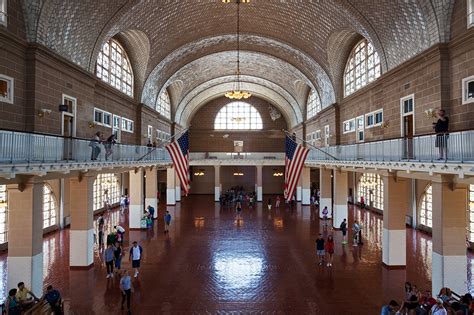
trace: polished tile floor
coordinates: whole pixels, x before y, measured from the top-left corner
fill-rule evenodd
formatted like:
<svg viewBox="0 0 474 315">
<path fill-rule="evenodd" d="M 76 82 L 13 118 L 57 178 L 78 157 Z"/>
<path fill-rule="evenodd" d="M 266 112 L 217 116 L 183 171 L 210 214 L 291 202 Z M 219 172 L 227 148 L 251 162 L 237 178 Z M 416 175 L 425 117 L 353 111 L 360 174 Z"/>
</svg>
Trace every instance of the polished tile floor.
<svg viewBox="0 0 474 315">
<path fill-rule="evenodd" d="M 211 196 L 190 196 L 175 207 L 168 207 L 173 217 L 170 234 L 164 234 L 162 220 L 157 221 L 151 230 L 127 232 L 126 241 L 138 240 L 144 249 L 144 258 L 139 278 L 133 281 L 132 314 L 378 314 L 382 304 L 393 298 L 401 300 L 403 293 L 403 283 L 407 280 L 417 284 L 422 289 L 431 287 L 431 238 L 425 234 L 407 228 L 407 268 L 403 270 L 388 270 L 381 265 L 382 217 L 371 212 L 350 207 L 350 225 L 354 217 L 362 222 L 365 243 L 362 247 L 342 246 L 340 232 L 334 232 L 336 241 L 336 252 L 332 268 L 318 266 L 315 255 L 314 242 L 319 232 L 334 233 L 322 226 L 314 209 L 298 206 L 293 209 L 282 208 L 269 211 L 260 205 L 255 209 L 244 209 L 241 222 L 236 222 L 234 209 L 222 208 L 213 202 Z M 52 284 L 63 294 L 67 314 L 121 314 L 118 278 L 108 279 L 97 248 L 94 267 L 85 271 L 69 270 L 69 234 L 68 229 L 46 236 L 44 240 L 44 265 L 45 285 Z M 3 297 L 6 291 L 6 253 L 0 256 L 0 274 L 4 277 L 1 288 Z M 119 221 L 126 225 L 126 218 L 115 211 L 106 224 L 110 226 Z M 468 275 L 471 279 L 472 258 L 468 256 Z M 124 267 L 130 268 L 128 257 L 124 261 Z M 159 212 L 161 218 L 165 208 L 161 206 Z"/>
</svg>

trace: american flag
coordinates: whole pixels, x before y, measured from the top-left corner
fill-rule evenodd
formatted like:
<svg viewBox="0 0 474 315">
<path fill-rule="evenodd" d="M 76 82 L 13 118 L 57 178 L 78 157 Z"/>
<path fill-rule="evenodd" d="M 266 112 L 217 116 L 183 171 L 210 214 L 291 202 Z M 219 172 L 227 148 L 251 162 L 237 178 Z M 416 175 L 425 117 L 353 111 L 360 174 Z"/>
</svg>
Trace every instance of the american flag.
<svg viewBox="0 0 474 315">
<path fill-rule="evenodd" d="M 301 145 L 297 144 L 292 138 L 287 135 L 286 137 L 285 148 L 286 153 L 285 158 L 285 185 L 284 196 L 286 200 L 292 200 L 298 180 L 299 180 L 304 163 L 310 149 L 305 148 Z"/>
<path fill-rule="evenodd" d="M 178 176 L 180 180 L 181 185 L 187 197 L 190 187 L 189 166 L 189 134 L 187 130 L 183 135 L 182 135 L 176 140 L 166 146 L 167 151 L 169 152 L 173 162 L 174 167 Z"/>
</svg>

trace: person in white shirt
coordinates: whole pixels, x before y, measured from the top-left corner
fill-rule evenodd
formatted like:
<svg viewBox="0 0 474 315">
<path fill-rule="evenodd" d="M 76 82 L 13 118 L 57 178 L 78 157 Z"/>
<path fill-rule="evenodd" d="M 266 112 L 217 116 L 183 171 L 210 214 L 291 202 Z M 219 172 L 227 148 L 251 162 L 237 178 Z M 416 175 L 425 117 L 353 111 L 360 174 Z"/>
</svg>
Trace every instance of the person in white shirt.
<svg viewBox="0 0 474 315">
<path fill-rule="evenodd" d="M 432 306 L 431 311 L 430 309 L 430 314 L 433 315 L 447 315 L 447 312 L 443 305 L 443 300 L 439 298 L 438 297 L 436 305 Z"/>
<path fill-rule="evenodd" d="M 141 260 L 143 257 L 143 251 L 142 247 L 135 242 L 134 240 L 133 245 L 130 249 L 129 257 L 129 261 L 132 261 L 132 266 L 135 270 L 134 278 L 138 277 L 140 265 Z"/>
</svg>

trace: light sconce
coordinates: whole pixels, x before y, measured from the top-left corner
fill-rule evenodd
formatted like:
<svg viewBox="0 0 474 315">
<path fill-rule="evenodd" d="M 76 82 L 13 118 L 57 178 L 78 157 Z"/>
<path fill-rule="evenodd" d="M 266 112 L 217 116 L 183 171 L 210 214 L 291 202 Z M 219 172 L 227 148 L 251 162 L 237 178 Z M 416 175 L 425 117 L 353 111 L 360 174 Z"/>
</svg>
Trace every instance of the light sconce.
<svg viewBox="0 0 474 315">
<path fill-rule="evenodd" d="M 235 172 L 234 171 L 233 176 L 242 176 L 245 174 L 242 172 Z"/>
<path fill-rule="evenodd" d="M 390 125 L 390 121 L 388 120 L 386 121 L 382 121 L 381 125 L 379 126 L 383 129 L 388 128 Z"/>
<path fill-rule="evenodd" d="M 38 112 L 38 117 L 42 118 L 46 115 L 50 115 L 52 111 L 49 109 L 43 109 L 45 108 L 41 109 Z"/>
<path fill-rule="evenodd" d="M 89 121 L 88 125 L 89 129 L 90 127 L 91 129 L 96 127 L 97 125 L 95 122 L 91 121 Z"/>
<path fill-rule="evenodd" d="M 193 173 L 195 177 L 196 176 L 204 176 L 205 174 L 204 170 L 202 169 L 200 169 L 200 170 Z"/>
<path fill-rule="evenodd" d="M 279 171 L 275 171 L 273 174 L 274 177 L 280 177 L 284 175 L 283 172 Z"/>
<path fill-rule="evenodd" d="M 424 111 L 424 112 L 428 119 L 432 119 L 437 117 L 437 110 L 435 109 L 430 108 Z"/>
</svg>

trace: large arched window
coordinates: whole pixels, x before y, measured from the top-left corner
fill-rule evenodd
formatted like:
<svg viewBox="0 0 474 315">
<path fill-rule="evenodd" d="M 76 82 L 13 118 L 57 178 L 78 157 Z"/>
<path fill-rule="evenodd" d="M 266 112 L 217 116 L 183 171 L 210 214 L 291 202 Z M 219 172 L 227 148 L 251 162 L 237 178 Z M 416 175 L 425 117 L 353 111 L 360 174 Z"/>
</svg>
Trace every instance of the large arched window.
<svg viewBox="0 0 474 315">
<path fill-rule="evenodd" d="M 57 224 L 57 203 L 55 197 L 49 184 L 44 184 L 43 189 L 43 228 L 46 228 L 54 225 Z"/>
<path fill-rule="evenodd" d="M 308 97 L 307 104 L 307 119 L 308 119 L 314 116 L 320 111 L 321 111 L 321 102 L 319 96 L 315 90 L 311 90 L 311 91 Z"/>
<path fill-rule="evenodd" d="M 6 185 L 0 185 L 0 244 L 6 243 L 7 242 L 8 220 L 8 211 L 7 192 Z"/>
<path fill-rule="evenodd" d="M 384 194 L 383 187 L 383 181 L 380 176 L 380 175 L 372 173 L 364 173 L 360 178 L 358 183 L 357 190 L 357 201 L 361 201 L 360 200 L 363 195 L 366 205 L 383 211 L 383 201 L 384 203 L 383 194 Z"/>
<path fill-rule="evenodd" d="M 108 174 L 99 174 L 94 182 L 93 189 L 93 210 L 97 210 L 103 208 L 106 202 L 110 205 L 117 204 L 120 200 L 120 190 L 118 178 L 115 174 L 110 173 Z"/>
<path fill-rule="evenodd" d="M 160 95 L 159 99 L 157 103 L 156 110 L 157 111 L 162 115 L 168 118 L 170 118 L 170 100 L 168 92 L 165 89 Z"/>
<path fill-rule="evenodd" d="M 420 215 L 419 213 L 420 224 L 428 227 L 432 227 L 432 185 L 430 184 L 425 190 L 421 198 L 420 207 Z"/>
<path fill-rule="evenodd" d="M 232 102 L 221 108 L 216 117 L 214 125 L 217 130 L 233 129 L 234 130 L 258 130 L 263 128 L 262 118 L 260 114 L 254 107 L 247 103 L 239 101 L 235 102 Z"/>
<path fill-rule="evenodd" d="M 468 225 L 468 238 L 470 242 L 474 242 L 474 186 L 472 183 L 470 186 L 469 184 L 468 203 L 468 221 L 467 219 Z"/>
<path fill-rule="evenodd" d="M 353 48 L 345 68 L 344 77 L 345 96 L 349 95 L 376 79 L 381 75 L 380 59 L 372 44 L 365 39 L 363 39 Z"/>
<path fill-rule="evenodd" d="M 96 66 L 96 73 L 97 77 L 111 85 L 115 88 L 128 95 L 133 97 L 133 72 L 127 55 L 123 47 L 115 40 L 111 39 L 105 43 L 99 53 Z"/>
</svg>

